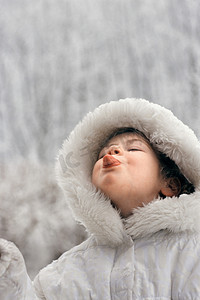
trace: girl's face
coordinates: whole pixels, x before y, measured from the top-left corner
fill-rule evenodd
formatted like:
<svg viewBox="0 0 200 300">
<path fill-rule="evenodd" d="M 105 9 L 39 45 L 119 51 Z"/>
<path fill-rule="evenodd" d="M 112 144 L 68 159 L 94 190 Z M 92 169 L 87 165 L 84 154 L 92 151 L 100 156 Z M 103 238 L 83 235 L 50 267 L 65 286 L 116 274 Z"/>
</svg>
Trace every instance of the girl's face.
<svg viewBox="0 0 200 300">
<path fill-rule="evenodd" d="M 101 151 L 98 159 L 94 166 L 92 174 L 92 181 L 94 185 L 110 198 L 112 202 L 120 211 L 122 216 L 125 217 L 129 216 L 134 208 L 140 207 L 144 204 L 146 204 L 157 198 L 164 184 L 164 183 L 160 174 L 160 167 L 159 162 L 153 150 L 143 138 L 133 133 L 128 132 L 126 133 L 120 134 L 110 139 L 109 141 Z"/>
</svg>

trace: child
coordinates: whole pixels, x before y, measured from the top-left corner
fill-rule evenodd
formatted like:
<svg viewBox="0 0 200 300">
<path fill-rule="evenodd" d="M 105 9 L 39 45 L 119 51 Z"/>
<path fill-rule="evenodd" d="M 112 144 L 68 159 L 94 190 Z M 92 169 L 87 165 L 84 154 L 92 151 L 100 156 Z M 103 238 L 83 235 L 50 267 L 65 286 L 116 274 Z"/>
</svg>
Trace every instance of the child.
<svg viewBox="0 0 200 300">
<path fill-rule="evenodd" d="M 34 281 L 34 287 L 37 298 L 35 298 L 33 290 L 31 296 L 27 297 L 25 287 L 21 288 L 21 296 L 6 299 L 38 299 L 49 300 L 96 299 L 103 300 L 111 299 L 120 300 L 127 299 L 148 300 L 152 299 L 161 300 L 173 299 L 188 300 L 200 299 L 200 144 L 192 131 L 180 121 L 168 110 L 142 99 L 126 99 L 102 105 L 93 112 L 88 114 L 76 127 L 64 144 L 58 158 L 57 167 L 57 174 L 59 183 L 65 194 L 70 207 L 75 218 L 85 226 L 90 235 L 89 239 L 67 252 L 40 272 Z M 17 269 L 16 265 L 8 275 L 6 269 L 0 280 L 0 290 L 6 277 L 12 279 L 12 271 Z M 13 287 L 10 281 L 7 286 L 8 296 Z M 19 276 L 24 276 L 24 269 Z"/>
</svg>

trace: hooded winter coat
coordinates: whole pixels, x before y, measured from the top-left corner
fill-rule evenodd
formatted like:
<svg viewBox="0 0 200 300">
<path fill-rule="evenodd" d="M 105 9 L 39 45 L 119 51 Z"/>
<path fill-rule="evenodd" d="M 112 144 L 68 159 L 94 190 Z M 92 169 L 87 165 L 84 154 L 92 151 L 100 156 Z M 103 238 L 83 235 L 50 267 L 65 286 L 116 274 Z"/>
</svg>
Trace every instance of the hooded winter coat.
<svg viewBox="0 0 200 300">
<path fill-rule="evenodd" d="M 200 145 L 194 133 L 168 110 L 160 106 L 141 99 L 125 99 L 102 105 L 92 113 L 91 112 L 78 124 L 65 142 L 59 154 L 56 168 L 58 181 L 65 194 L 69 205 L 75 218 L 85 226 L 90 235 L 88 239 L 80 245 L 63 254 L 59 259 L 40 271 L 34 281 L 34 287 L 37 299 L 50 300 L 70 300 L 74 299 L 113 300 L 170 300 L 200 300 Z M 104 141 L 118 128 L 131 127 L 139 130 L 146 136 L 155 148 L 170 157 L 178 166 L 183 174 L 195 186 L 195 192 L 189 195 L 184 194 L 179 197 L 160 199 L 155 199 L 147 205 L 134 209 L 130 217 L 122 218 L 106 196 L 96 189 L 91 182 L 91 174 L 98 153 Z M 24 295 L 22 290 L 23 298 L 2 298 L 5 299 L 35 299 Z M 5 270 L 2 280 L 7 275 Z"/>
</svg>

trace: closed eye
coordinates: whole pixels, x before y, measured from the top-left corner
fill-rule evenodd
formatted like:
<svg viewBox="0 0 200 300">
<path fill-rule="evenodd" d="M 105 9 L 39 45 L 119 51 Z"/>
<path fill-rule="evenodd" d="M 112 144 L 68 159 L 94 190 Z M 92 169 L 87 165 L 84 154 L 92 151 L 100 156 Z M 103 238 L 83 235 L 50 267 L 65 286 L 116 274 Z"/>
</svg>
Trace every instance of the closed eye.
<svg viewBox="0 0 200 300">
<path fill-rule="evenodd" d="M 130 148 L 132 149 L 128 149 L 129 152 L 136 151 L 141 151 L 141 149 L 135 148 Z"/>
</svg>

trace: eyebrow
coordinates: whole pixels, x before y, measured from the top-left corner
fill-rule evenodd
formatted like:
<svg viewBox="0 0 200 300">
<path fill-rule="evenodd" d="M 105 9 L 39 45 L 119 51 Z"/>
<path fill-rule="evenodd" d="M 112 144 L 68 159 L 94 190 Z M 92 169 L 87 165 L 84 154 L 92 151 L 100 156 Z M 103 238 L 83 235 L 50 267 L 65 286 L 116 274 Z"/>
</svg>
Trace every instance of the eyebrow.
<svg viewBox="0 0 200 300">
<path fill-rule="evenodd" d="M 128 145 L 129 144 L 131 144 L 135 142 L 139 142 L 148 146 L 149 146 L 148 142 L 147 142 L 144 140 L 137 138 L 130 138 L 128 139 L 124 142 Z M 110 143 L 108 142 L 102 149 L 112 146 L 116 145 L 116 143 Z"/>
<path fill-rule="evenodd" d="M 151 145 L 148 143 L 149 142 L 144 139 L 134 138 L 130 139 L 129 138 L 126 142 L 127 145 L 135 142 L 139 142 L 147 146 L 151 149 Z"/>
<path fill-rule="evenodd" d="M 131 139 L 129 139 L 125 142 L 128 144 L 135 142 L 139 142 L 138 141 L 142 143 L 146 143 L 145 144 L 147 143 L 141 139 L 133 138 Z"/>
</svg>

